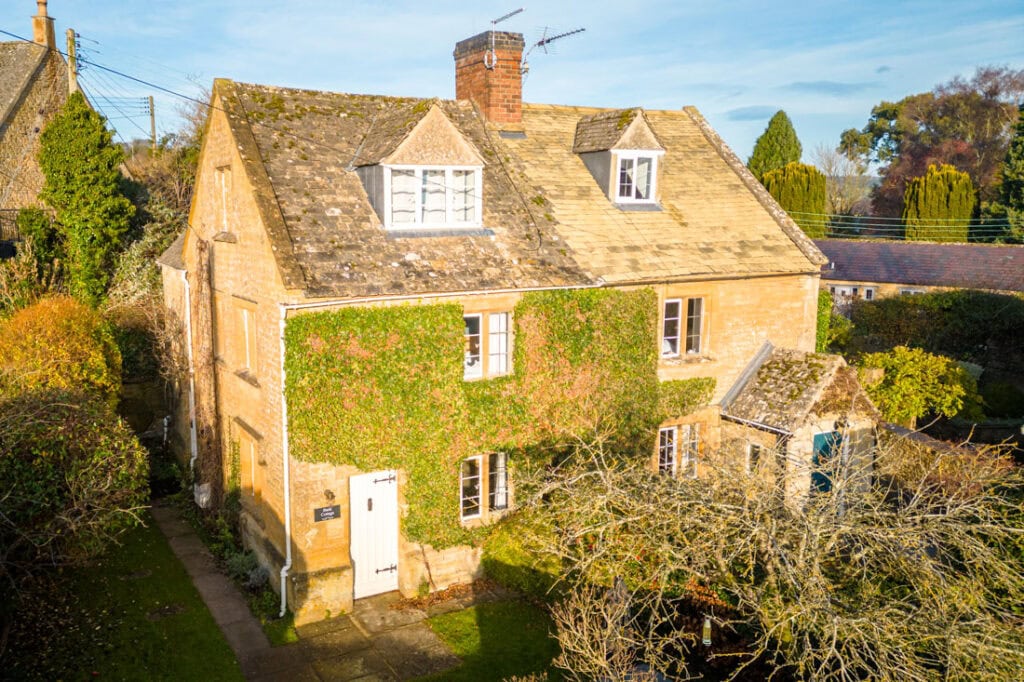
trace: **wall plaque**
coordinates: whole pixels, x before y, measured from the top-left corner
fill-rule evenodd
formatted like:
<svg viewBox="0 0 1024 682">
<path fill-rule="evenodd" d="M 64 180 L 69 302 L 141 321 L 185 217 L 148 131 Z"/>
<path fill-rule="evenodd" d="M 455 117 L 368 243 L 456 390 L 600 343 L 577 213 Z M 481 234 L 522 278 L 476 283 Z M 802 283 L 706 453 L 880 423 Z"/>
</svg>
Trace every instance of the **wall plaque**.
<svg viewBox="0 0 1024 682">
<path fill-rule="evenodd" d="M 333 505 L 314 509 L 314 522 L 326 521 L 336 519 L 340 517 L 340 505 Z"/>
</svg>

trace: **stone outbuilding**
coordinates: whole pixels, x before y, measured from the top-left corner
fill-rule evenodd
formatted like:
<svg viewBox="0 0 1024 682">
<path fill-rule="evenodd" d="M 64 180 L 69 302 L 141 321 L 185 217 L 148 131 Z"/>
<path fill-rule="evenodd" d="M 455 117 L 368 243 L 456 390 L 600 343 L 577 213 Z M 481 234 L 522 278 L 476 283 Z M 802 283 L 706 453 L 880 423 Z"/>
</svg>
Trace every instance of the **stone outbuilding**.
<svg viewBox="0 0 1024 682">
<path fill-rule="evenodd" d="M 733 463 L 750 473 L 756 472 L 775 477 L 788 500 L 797 503 L 816 491 L 828 491 L 831 486 L 831 476 L 843 466 L 870 466 L 870 455 L 875 443 L 875 427 L 881 417 L 858 381 L 856 372 L 839 356 L 779 348 L 766 344 L 721 401 L 721 454 L 738 460 Z"/>
</svg>

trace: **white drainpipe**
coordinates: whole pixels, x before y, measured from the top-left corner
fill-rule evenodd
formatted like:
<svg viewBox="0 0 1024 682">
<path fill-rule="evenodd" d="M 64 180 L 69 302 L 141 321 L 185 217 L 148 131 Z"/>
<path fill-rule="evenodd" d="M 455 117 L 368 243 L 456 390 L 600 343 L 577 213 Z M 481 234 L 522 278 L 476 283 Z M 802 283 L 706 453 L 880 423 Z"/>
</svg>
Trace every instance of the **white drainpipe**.
<svg viewBox="0 0 1024 682">
<path fill-rule="evenodd" d="M 195 399 L 195 378 L 192 343 L 192 329 L 191 306 L 190 287 L 187 277 L 187 271 L 182 271 L 182 280 L 184 285 L 185 303 L 186 338 L 189 381 L 189 394 L 190 444 L 190 455 L 189 468 L 194 480 L 194 472 L 198 451 Z"/>
<path fill-rule="evenodd" d="M 290 504 L 290 462 L 287 409 L 285 359 L 285 333 L 287 309 L 286 305 L 280 305 L 280 365 L 282 430 L 282 451 L 283 473 L 285 547 L 285 562 L 280 571 L 280 590 L 281 604 L 279 617 L 284 617 L 287 607 L 287 578 L 292 565 L 291 513 Z"/>
</svg>

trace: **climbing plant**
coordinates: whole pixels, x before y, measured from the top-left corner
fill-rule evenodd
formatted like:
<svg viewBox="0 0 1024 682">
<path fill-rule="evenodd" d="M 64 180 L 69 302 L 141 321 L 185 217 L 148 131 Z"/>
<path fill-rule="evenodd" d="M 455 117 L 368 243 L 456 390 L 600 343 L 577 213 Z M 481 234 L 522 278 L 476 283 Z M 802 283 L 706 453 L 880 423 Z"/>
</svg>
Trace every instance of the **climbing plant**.
<svg viewBox="0 0 1024 682">
<path fill-rule="evenodd" d="M 620 457 L 647 457 L 656 425 L 668 415 L 680 415 L 708 402 L 714 387 L 713 378 L 659 383 L 657 375 L 657 301 L 652 289 L 628 291 L 593 290 L 526 293 L 514 311 L 514 372 L 509 376 L 470 382 L 463 380 L 463 308 L 454 304 L 352 308 L 296 316 L 286 326 L 286 372 L 291 454 L 300 460 L 353 466 L 364 471 L 397 467 L 407 472 L 405 534 L 411 539 L 442 547 L 471 541 L 481 532 L 463 528 L 459 521 L 458 466 L 465 457 L 494 450 L 508 451 L 513 468 L 542 466 L 575 439 L 603 438 Z"/>
</svg>

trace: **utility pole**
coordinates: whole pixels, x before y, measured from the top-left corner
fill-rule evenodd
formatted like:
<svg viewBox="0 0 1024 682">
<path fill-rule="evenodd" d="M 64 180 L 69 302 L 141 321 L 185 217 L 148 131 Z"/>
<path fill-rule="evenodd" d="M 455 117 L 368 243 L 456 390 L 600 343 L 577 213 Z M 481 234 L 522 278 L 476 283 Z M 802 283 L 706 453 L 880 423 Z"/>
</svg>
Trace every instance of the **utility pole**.
<svg viewBox="0 0 1024 682">
<path fill-rule="evenodd" d="M 77 82 L 78 70 L 76 52 L 76 38 L 74 30 L 70 28 L 66 31 L 67 43 L 67 47 L 69 74 L 69 95 L 78 91 L 78 86 Z"/>
<path fill-rule="evenodd" d="M 151 94 L 148 98 L 150 120 L 151 138 L 152 151 L 155 155 L 157 146 L 154 99 Z"/>
</svg>

